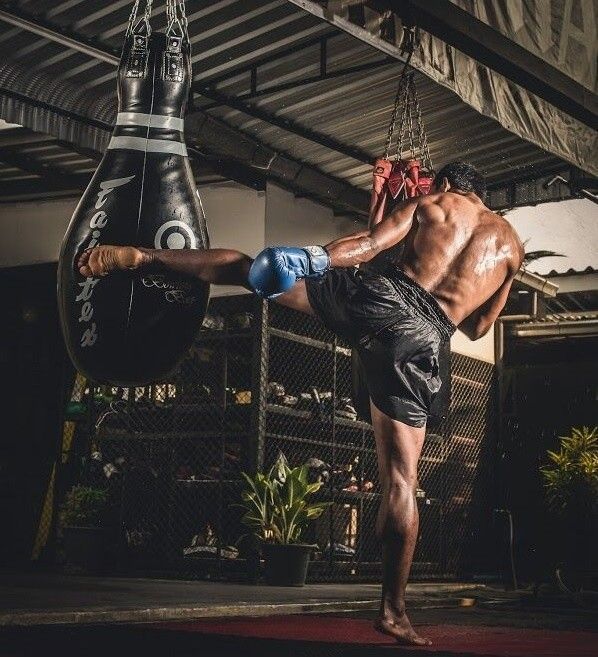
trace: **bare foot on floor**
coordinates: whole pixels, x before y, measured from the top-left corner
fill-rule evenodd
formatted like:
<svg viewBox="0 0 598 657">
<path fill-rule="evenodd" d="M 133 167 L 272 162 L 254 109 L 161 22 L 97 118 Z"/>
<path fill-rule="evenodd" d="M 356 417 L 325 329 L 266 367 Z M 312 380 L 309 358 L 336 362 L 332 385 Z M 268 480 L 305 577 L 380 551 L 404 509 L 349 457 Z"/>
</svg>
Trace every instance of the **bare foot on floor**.
<svg viewBox="0 0 598 657">
<path fill-rule="evenodd" d="M 386 617 L 378 618 L 374 624 L 374 628 L 381 633 L 391 636 L 396 639 L 397 643 L 404 645 L 426 646 L 431 645 L 431 641 L 418 635 L 413 628 L 405 613 L 400 616 L 397 616 L 392 619 Z"/>
</svg>

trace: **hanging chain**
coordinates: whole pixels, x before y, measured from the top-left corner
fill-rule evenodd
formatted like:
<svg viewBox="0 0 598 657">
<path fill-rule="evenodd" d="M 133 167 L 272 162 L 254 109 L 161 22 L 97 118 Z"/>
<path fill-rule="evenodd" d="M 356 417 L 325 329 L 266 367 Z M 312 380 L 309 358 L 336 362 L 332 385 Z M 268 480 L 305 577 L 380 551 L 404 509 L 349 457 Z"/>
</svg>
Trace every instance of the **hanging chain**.
<svg viewBox="0 0 598 657">
<path fill-rule="evenodd" d="M 418 99 L 414 83 L 413 93 L 416 112 L 416 118 L 419 128 L 419 145 L 422 156 L 422 162 L 425 168 L 431 173 L 433 172 L 433 168 L 431 158 L 428 142 L 427 134 L 424 127 L 421 110 Z"/>
<path fill-rule="evenodd" d="M 131 11 L 126 32 L 126 36 L 130 35 L 134 26 L 136 22 L 138 10 L 139 8 L 140 0 L 135 0 L 134 4 Z"/>
<path fill-rule="evenodd" d="M 185 0 L 178 0 L 178 5 L 180 13 L 184 34 L 188 41 L 188 20 L 186 15 Z"/>
<path fill-rule="evenodd" d="M 383 157 L 384 159 L 388 159 L 390 148 L 392 143 L 392 139 L 396 124 L 398 111 L 400 104 L 401 96 L 403 91 L 402 86 L 402 80 L 401 80 L 397 89 L 390 121 Z"/>
<path fill-rule="evenodd" d="M 188 39 L 188 21 L 186 15 L 184 0 L 166 0 L 166 4 L 167 20 L 168 24 L 166 33 L 169 34 L 176 28 L 178 28 L 179 36 Z"/>
<path fill-rule="evenodd" d="M 395 159 L 399 160 L 401 156 L 402 147 L 404 140 L 405 129 L 409 118 L 408 111 L 409 88 L 407 76 L 402 81 L 402 108 L 400 124 L 396 147 L 396 152 Z"/>
<path fill-rule="evenodd" d="M 138 11 L 139 11 L 140 0 L 135 0 L 129 19 L 128 26 L 126 32 L 126 36 L 130 36 L 133 32 L 137 30 L 138 25 L 141 23 L 145 26 L 147 35 L 151 34 L 151 25 L 150 21 L 151 17 L 153 0 L 146 0 L 146 2 L 143 17 L 137 20 Z"/>
<path fill-rule="evenodd" d="M 388 157 L 392 143 L 392 139 L 396 125 L 397 117 L 404 85 L 405 75 L 407 70 L 413 53 L 413 49 L 410 49 L 399 78 L 399 82 L 390 121 L 383 158 L 388 160 Z"/>
<path fill-rule="evenodd" d="M 416 150 L 415 152 L 414 125 L 414 96 L 415 90 L 413 77 L 415 75 L 411 74 L 407 83 L 409 91 L 408 96 L 409 120 L 409 137 L 410 159 L 415 159 Z"/>
</svg>

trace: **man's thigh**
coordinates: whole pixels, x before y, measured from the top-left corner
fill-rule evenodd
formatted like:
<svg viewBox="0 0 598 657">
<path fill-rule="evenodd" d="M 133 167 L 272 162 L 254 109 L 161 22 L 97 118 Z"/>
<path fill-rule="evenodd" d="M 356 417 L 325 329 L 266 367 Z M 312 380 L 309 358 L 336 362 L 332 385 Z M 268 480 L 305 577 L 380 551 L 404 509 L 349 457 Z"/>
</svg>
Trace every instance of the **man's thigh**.
<svg viewBox="0 0 598 657">
<path fill-rule="evenodd" d="M 309 301 L 307 293 L 305 280 L 300 280 L 287 292 L 275 298 L 274 301 L 279 304 L 285 306 L 312 316 L 316 315 Z"/>
<path fill-rule="evenodd" d="M 381 481 L 383 486 L 398 475 L 414 484 L 417 478 L 417 467 L 425 437 L 426 427 L 414 427 L 392 418 L 377 408 L 375 404 L 371 401 L 372 422 L 376 443 L 376 448 Z"/>
</svg>

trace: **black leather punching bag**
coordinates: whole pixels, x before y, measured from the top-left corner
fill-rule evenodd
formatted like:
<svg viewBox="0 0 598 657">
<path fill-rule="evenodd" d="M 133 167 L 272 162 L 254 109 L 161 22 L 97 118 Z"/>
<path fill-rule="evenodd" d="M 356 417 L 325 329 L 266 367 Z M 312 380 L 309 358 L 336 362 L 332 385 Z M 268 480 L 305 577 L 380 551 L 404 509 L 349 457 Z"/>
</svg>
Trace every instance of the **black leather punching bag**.
<svg viewBox="0 0 598 657">
<path fill-rule="evenodd" d="M 58 294 L 63 332 L 69 353 L 77 369 L 93 381 L 121 385 L 138 385 L 161 379 L 171 371 L 188 348 L 201 324 L 208 302 L 209 286 L 199 281 L 167 275 L 133 275 L 119 272 L 104 278 L 83 278 L 76 269 L 76 260 L 84 249 L 100 244 L 128 245 L 167 249 L 203 249 L 208 247 L 208 236 L 201 204 L 188 159 L 183 133 L 183 118 L 191 80 L 189 42 L 184 36 L 156 33 L 149 35 L 130 32 L 126 38 L 118 74 L 119 107 L 116 125 L 105 155 L 75 211 L 63 242 L 60 258 Z"/>
</svg>

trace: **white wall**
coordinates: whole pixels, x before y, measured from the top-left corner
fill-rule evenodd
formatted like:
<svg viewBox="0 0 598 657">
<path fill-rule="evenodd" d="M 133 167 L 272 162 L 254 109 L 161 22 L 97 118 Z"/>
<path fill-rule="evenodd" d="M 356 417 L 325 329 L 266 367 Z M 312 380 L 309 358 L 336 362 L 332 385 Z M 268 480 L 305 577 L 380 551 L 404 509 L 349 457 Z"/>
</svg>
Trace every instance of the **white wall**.
<svg viewBox="0 0 598 657">
<path fill-rule="evenodd" d="M 296 246 L 313 245 L 323 245 L 340 236 L 362 229 L 365 225 L 347 217 L 335 216 L 331 210 L 319 204 L 304 198 L 297 198 L 291 193 L 270 182 L 267 186 L 265 240 L 267 245 L 292 245 Z"/>
<path fill-rule="evenodd" d="M 0 204 L 0 267 L 8 267 L 57 261 L 62 239 L 77 203 L 78 199 L 59 199 L 40 202 L 29 202 Z"/>
<path fill-rule="evenodd" d="M 340 236 L 361 229 L 364 225 L 348 217 L 336 217 L 331 210 L 310 200 L 297 198 L 291 193 L 273 184 L 268 184 L 266 192 L 258 192 L 233 183 L 223 183 L 200 187 L 200 192 L 207 217 L 212 247 L 239 249 L 253 256 L 267 245 L 296 245 L 325 244 Z M 40 202 L 0 204 L 0 267 L 57 261 L 61 241 L 78 199 L 65 199 Z M 472 342 L 460 332 L 456 333 L 451 342 L 452 349 L 458 353 L 494 363 L 493 330 L 488 335 L 478 341 Z M 233 294 L 245 291 L 240 287 L 213 287 L 214 295 Z"/>
<path fill-rule="evenodd" d="M 494 339 L 494 324 L 489 332 L 482 338 L 473 342 L 458 329 L 451 339 L 451 351 L 460 354 L 494 364 L 495 362 Z"/>
<path fill-rule="evenodd" d="M 523 207 L 512 210 L 506 214 L 506 218 L 513 226 L 524 243 L 526 251 L 549 250 L 563 255 L 565 257 L 545 257 L 531 263 L 527 269 L 543 276 L 554 270 L 559 273 L 566 272 L 570 269 L 582 271 L 589 267 L 598 268 L 598 205 L 587 199 L 568 200 Z"/>
<path fill-rule="evenodd" d="M 266 194 L 232 183 L 224 183 L 200 187 L 200 194 L 207 218 L 211 247 L 216 248 L 226 248 L 237 249 L 253 257 L 266 246 L 265 237 Z M 247 292 L 242 288 L 231 286 L 212 286 L 212 296 L 220 296 Z"/>
</svg>

